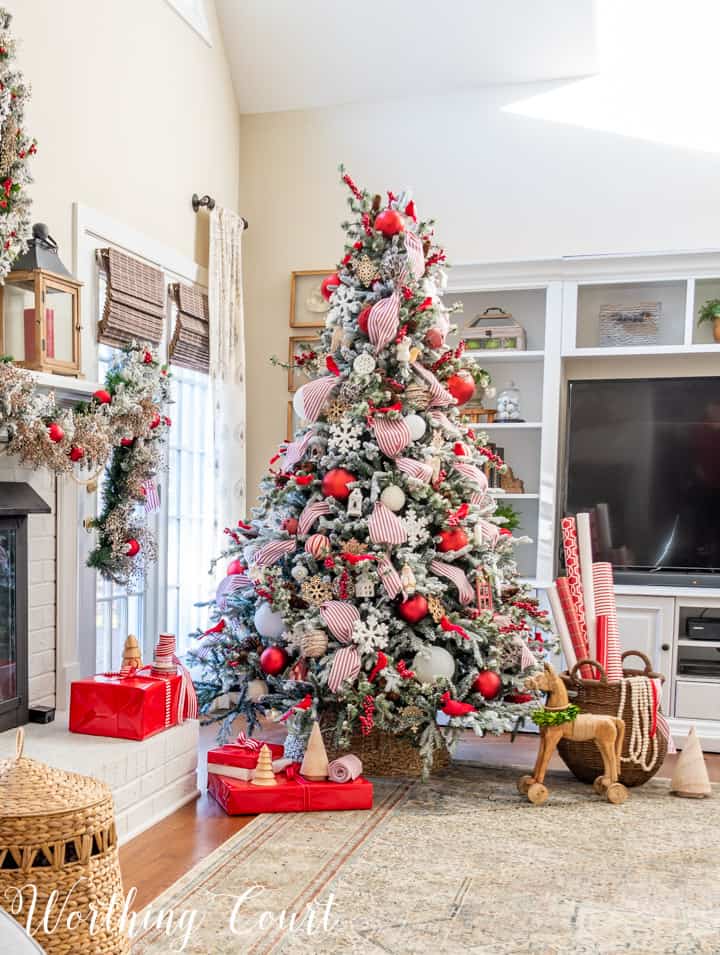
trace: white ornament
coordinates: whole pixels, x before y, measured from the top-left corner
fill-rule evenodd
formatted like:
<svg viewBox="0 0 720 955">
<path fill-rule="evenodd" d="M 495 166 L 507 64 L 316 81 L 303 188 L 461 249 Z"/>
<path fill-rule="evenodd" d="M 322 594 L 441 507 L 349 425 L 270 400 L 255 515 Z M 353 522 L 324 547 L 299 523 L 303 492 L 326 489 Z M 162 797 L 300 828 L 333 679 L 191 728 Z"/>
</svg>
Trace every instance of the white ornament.
<svg viewBox="0 0 720 955">
<path fill-rule="evenodd" d="M 362 491 L 359 487 L 353 489 L 348 497 L 346 513 L 348 517 L 362 517 L 363 496 Z"/>
<path fill-rule="evenodd" d="M 411 437 L 414 441 L 418 441 L 422 439 L 426 432 L 427 427 L 425 419 L 416 414 L 411 414 L 404 418 L 406 424 L 409 430 Z"/>
<path fill-rule="evenodd" d="M 300 583 L 308 577 L 309 573 L 308 569 L 302 564 L 298 564 L 293 567 L 291 571 L 291 575 L 296 581 Z"/>
<path fill-rule="evenodd" d="M 268 687 L 264 680 L 258 679 L 253 679 L 248 682 L 247 687 L 247 696 L 249 700 L 256 701 L 260 698 L 268 693 Z"/>
<path fill-rule="evenodd" d="M 389 630 L 387 625 L 381 621 L 376 614 L 370 614 L 365 621 L 360 620 L 356 621 L 353 627 L 353 641 L 358 647 L 361 653 L 370 653 L 375 650 L 387 647 Z"/>
<path fill-rule="evenodd" d="M 355 591 L 356 597 L 363 598 L 370 598 L 374 596 L 375 590 L 375 585 L 368 571 L 363 569 L 355 584 Z"/>
<path fill-rule="evenodd" d="M 353 368 L 356 373 L 362 375 L 367 375 L 373 372 L 376 366 L 376 362 L 373 356 L 366 352 L 359 354 L 354 360 Z"/>
<path fill-rule="evenodd" d="M 350 416 L 345 416 L 331 426 L 328 439 L 328 449 L 331 453 L 342 456 L 360 449 L 363 426 L 362 421 L 355 421 Z"/>
<path fill-rule="evenodd" d="M 271 610 L 270 604 L 263 601 L 256 610 L 254 617 L 254 623 L 256 631 L 261 637 L 271 639 L 277 639 L 281 637 L 285 628 L 283 617 L 280 613 Z"/>
<path fill-rule="evenodd" d="M 293 408 L 298 418 L 304 420 L 305 416 L 303 390 L 304 386 L 300 386 L 295 393 L 293 397 Z"/>
<path fill-rule="evenodd" d="M 428 518 L 418 515 L 413 507 L 407 509 L 402 519 L 401 519 L 408 537 L 408 546 L 414 549 L 428 540 L 430 536 L 428 529 Z"/>
<path fill-rule="evenodd" d="M 452 679 L 455 669 L 455 662 L 451 654 L 442 647 L 428 646 L 417 652 L 415 656 L 411 668 L 415 673 L 417 679 L 424 683 L 430 683 L 439 678 Z"/>
<path fill-rule="evenodd" d="M 396 357 L 398 362 L 405 363 L 410 363 L 410 352 L 411 348 L 409 339 L 406 337 L 399 342 L 396 347 Z"/>
<path fill-rule="evenodd" d="M 406 498 L 405 494 L 399 486 L 395 485 L 388 485 L 382 492 L 380 496 L 380 500 L 383 505 L 393 512 L 397 512 L 401 510 L 405 504 Z"/>
</svg>

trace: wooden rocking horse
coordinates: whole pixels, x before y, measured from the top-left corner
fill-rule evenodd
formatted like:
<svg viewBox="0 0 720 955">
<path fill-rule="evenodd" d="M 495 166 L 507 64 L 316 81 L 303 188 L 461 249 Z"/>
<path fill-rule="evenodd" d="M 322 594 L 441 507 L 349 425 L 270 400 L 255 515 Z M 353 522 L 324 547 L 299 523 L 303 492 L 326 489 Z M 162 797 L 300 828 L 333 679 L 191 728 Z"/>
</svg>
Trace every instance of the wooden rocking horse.
<svg viewBox="0 0 720 955">
<path fill-rule="evenodd" d="M 545 708 L 534 712 L 532 717 L 540 729 L 540 747 L 532 775 L 525 775 L 517 782 L 518 790 L 534 804 L 542 804 L 548 799 L 548 790 L 544 784 L 547 768 L 561 738 L 565 737 L 578 741 L 594 741 L 601 753 L 604 771 L 594 782 L 593 787 L 598 794 L 604 794 L 609 802 L 621 805 L 628 797 L 627 789 L 618 780 L 625 727 L 624 720 L 612 716 L 580 713 L 579 708 L 570 703 L 566 686 L 550 664 L 545 663 L 543 671 L 525 680 L 525 687 L 530 690 L 537 690 L 548 694 Z"/>
</svg>

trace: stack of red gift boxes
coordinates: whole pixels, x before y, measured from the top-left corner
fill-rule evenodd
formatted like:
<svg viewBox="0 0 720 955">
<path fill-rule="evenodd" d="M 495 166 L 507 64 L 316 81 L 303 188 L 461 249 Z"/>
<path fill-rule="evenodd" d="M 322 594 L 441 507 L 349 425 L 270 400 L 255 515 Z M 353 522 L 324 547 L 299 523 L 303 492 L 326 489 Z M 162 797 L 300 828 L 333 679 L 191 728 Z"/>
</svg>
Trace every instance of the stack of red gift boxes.
<svg viewBox="0 0 720 955">
<path fill-rule="evenodd" d="M 284 812 L 353 810 L 373 808 L 373 784 L 361 776 L 362 767 L 357 757 L 349 755 L 329 763 L 317 722 L 313 728 L 302 765 L 283 758 L 283 746 L 248 739 L 243 735 L 234 743 L 211 750 L 208 754 L 208 791 L 229 815 Z"/>
</svg>

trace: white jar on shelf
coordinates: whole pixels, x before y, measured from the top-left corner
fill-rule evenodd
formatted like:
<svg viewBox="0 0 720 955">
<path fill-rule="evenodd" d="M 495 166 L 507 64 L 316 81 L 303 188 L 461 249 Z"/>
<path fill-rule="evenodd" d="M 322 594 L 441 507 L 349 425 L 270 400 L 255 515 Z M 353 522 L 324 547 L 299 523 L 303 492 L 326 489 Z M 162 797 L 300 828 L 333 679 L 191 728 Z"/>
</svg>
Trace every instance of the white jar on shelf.
<svg viewBox="0 0 720 955">
<path fill-rule="evenodd" d="M 518 422 L 523 420 L 520 411 L 520 392 L 515 383 L 511 381 L 506 388 L 499 392 L 497 396 L 496 405 L 497 409 L 495 419 L 498 422 Z"/>
</svg>

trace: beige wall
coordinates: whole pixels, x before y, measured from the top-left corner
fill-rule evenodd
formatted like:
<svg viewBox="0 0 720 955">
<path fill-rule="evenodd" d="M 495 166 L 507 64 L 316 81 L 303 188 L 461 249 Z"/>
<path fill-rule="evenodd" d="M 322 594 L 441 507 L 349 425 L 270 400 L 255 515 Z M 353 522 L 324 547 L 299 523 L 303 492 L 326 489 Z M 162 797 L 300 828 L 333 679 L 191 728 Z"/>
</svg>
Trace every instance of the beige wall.
<svg viewBox="0 0 720 955">
<path fill-rule="evenodd" d="M 527 86 L 417 101 L 246 116 L 241 122 L 241 207 L 251 224 L 247 239 L 246 276 L 250 414 L 248 488 L 253 489 L 284 427 L 286 402 L 283 374 L 268 365 L 269 354 L 286 354 L 289 274 L 292 269 L 331 267 L 341 255 L 345 192 L 339 185 L 335 167 L 342 160 L 359 183 L 376 191 L 412 186 L 420 211 L 437 218 L 439 234 L 455 263 L 617 251 L 717 248 L 720 195 L 717 183 L 719 157 L 527 118 L 502 111 L 502 106 L 530 95 Z"/>
<path fill-rule="evenodd" d="M 27 117 L 28 128 L 38 141 L 38 154 L 34 163 L 33 218 L 47 223 L 61 246 L 61 256 L 68 266 L 72 264 L 72 202 L 88 205 L 206 265 L 207 254 L 207 216 L 197 217 L 189 206 L 192 192 L 210 193 L 222 204 L 236 209 L 238 185 L 239 119 L 212 0 L 208 3 L 213 41 L 212 49 L 162 0 L 9 0 L 15 34 L 20 42 L 18 63 L 34 89 Z"/>
</svg>

